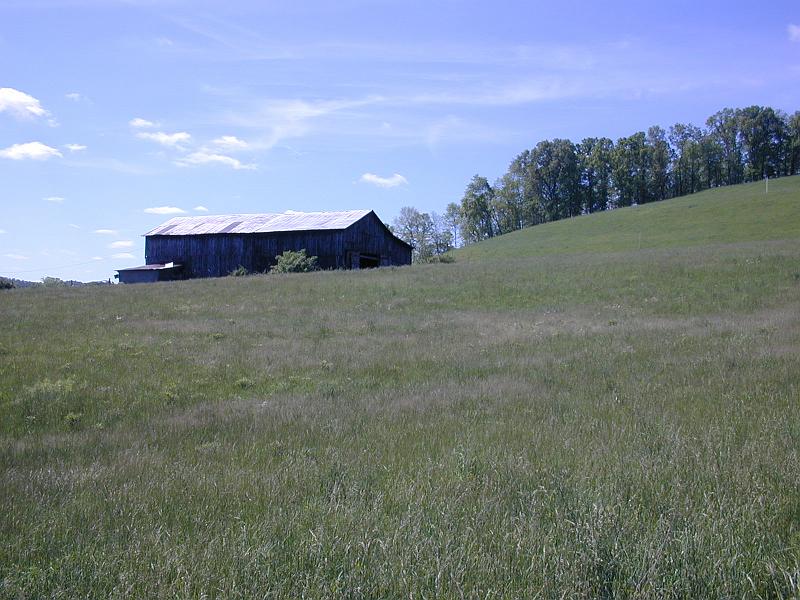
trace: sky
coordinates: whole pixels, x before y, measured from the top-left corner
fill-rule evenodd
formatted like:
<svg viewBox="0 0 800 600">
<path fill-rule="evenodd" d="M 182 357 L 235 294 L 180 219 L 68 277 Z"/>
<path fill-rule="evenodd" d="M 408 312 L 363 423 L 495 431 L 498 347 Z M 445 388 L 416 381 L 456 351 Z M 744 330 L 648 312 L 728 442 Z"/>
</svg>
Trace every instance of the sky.
<svg viewBox="0 0 800 600">
<path fill-rule="evenodd" d="M 762 104 L 793 113 L 800 108 L 800 4 L 795 0 L 763 2 L 586 2 L 386 0 L 289 1 L 131 0 L 0 0 L 0 275 L 36 281 L 45 276 L 86 281 L 112 279 L 116 269 L 144 264 L 144 233 L 176 215 L 372 209 L 389 224 L 404 205 L 442 213 L 449 202 L 458 202 L 474 173 L 496 180 L 516 155 L 546 138 L 623 137 L 651 126 L 687 122 L 700 125 L 718 109 Z"/>
</svg>

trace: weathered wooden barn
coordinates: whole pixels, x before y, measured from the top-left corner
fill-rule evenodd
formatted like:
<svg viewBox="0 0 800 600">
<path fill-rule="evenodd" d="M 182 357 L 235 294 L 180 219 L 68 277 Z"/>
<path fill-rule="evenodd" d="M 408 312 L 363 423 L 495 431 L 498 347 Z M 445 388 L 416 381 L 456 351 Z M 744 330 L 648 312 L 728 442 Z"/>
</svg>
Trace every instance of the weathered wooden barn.
<svg viewBox="0 0 800 600">
<path fill-rule="evenodd" d="M 120 283 L 131 283 L 205 277 L 226 276 L 241 266 L 251 272 L 264 272 L 275 264 L 277 256 L 288 250 L 297 251 L 304 249 L 309 256 L 317 256 L 320 269 L 354 269 L 411 264 L 412 247 L 396 237 L 371 209 L 351 211 L 306 213 L 291 211 L 282 213 L 176 217 L 145 234 L 145 266 L 118 270 Z"/>
</svg>

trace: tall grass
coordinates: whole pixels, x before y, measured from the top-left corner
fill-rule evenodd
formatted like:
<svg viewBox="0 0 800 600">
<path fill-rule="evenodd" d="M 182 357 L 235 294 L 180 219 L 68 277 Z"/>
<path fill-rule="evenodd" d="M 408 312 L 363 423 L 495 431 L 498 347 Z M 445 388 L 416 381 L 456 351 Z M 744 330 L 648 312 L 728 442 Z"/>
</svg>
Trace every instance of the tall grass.
<svg viewBox="0 0 800 600">
<path fill-rule="evenodd" d="M 505 256 L 494 246 L 482 256 L 475 249 L 456 263 L 362 272 L 330 272 L 90 289 L 16 290 L 0 296 L 0 590 L 5 597 L 403 597 L 426 598 L 630 597 L 634 598 L 789 597 L 800 593 L 800 416 L 800 246 L 781 229 L 770 241 L 749 241 L 599 252 L 526 255 L 512 236 Z"/>
</svg>

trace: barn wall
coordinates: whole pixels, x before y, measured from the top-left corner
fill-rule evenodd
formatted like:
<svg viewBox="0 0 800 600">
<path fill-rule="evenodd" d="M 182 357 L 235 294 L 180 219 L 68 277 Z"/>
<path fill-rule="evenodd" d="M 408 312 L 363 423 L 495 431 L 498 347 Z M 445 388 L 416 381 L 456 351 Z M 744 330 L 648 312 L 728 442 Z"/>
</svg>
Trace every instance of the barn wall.
<svg viewBox="0 0 800 600">
<path fill-rule="evenodd" d="M 372 255 L 378 257 L 381 261 L 381 265 L 406 265 L 411 263 L 411 248 L 396 238 L 386 227 L 374 213 L 370 213 L 352 225 L 342 232 L 343 256 L 347 262 L 348 253 L 354 253 Z M 349 268 L 352 264 L 343 265 Z"/>
<path fill-rule="evenodd" d="M 148 264 L 174 262 L 182 263 L 184 275 L 188 277 L 214 277 L 227 275 L 241 266 L 252 272 L 263 272 L 276 263 L 275 257 L 287 250 L 298 251 L 304 249 L 309 255 L 318 257 L 319 265 L 322 269 L 341 268 L 351 268 L 353 264 L 352 257 L 362 254 L 373 255 L 384 259 L 381 264 L 403 265 L 411 263 L 411 250 L 390 233 L 373 212 L 344 230 L 300 231 L 259 234 L 223 234 L 180 236 L 146 236 L 145 259 Z"/>
</svg>

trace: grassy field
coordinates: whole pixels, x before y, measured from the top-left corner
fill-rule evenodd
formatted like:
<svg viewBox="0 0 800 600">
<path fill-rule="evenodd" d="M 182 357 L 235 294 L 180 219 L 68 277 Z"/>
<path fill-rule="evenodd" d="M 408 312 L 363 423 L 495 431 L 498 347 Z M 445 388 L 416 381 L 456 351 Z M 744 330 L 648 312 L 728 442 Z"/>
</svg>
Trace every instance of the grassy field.
<svg viewBox="0 0 800 600">
<path fill-rule="evenodd" d="M 760 185 L 717 190 L 687 198 L 536 227 L 457 252 L 457 263 L 366 271 L 238 278 L 107 288 L 14 290 L 0 295 L 0 593 L 4 597 L 535 598 L 780 598 L 800 593 L 800 177 L 772 182 L 766 198 Z"/>
</svg>

